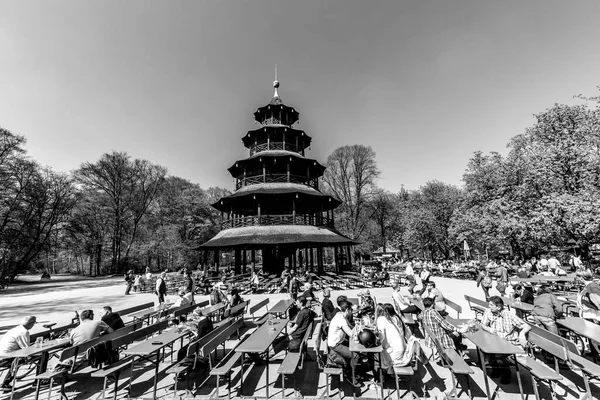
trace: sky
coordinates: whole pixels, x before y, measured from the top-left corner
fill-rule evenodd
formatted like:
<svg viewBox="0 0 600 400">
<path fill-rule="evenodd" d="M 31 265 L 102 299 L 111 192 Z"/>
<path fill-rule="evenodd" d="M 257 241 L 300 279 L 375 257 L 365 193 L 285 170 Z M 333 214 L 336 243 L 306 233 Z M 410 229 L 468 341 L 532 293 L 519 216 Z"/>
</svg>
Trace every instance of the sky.
<svg viewBox="0 0 600 400">
<path fill-rule="evenodd" d="M 239 140 L 254 128 L 253 112 L 273 97 L 274 68 L 277 63 L 281 99 L 301 113 L 298 127 L 314 138 L 308 156 L 322 162 L 339 146 L 358 144 L 372 146 L 381 175 L 378 185 L 395 193 L 403 187 L 413 191 L 432 179 L 460 186 L 468 162 L 475 151 L 506 153 L 508 140 L 535 123 L 534 115 L 557 103 L 575 104 L 574 94 L 597 95 L 600 82 L 600 1 L 516 1 L 446 0 L 390 1 L 196 0 L 116 0 L 92 1 L 0 0 L 0 126 L 27 138 L 26 148 L 31 157 L 57 171 L 68 172 L 111 151 L 121 151 L 166 167 L 170 173 L 207 187 L 218 186 L 232 190 L 235 186 L 226 169 L 247 154 Z"/>
</svg>

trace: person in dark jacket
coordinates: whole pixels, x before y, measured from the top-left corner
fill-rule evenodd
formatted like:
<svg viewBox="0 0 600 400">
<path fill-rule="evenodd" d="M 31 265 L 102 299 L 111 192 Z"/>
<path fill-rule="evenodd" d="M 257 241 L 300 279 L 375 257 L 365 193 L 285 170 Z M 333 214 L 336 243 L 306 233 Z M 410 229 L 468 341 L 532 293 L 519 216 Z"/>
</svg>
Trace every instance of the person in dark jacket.
<svg viewBox="0 0 600 400">
<path fill-rule="evenodd" d="M 330 299 L 331 292 L 329 288 L 325 288 L 323 291 L 322 312 L 324 321 L 328 322 L 331 321 L 336 312 L 337 312 L 331 300 Z"/>
<path fill-rule="evenodd" d="M 545 284 L 538 289 L 538 294 L 534 301 L 534 308 L 531 314 L 533 318 L 533 322 L 537 325 L 544 327 L 547 330 L 558 335 L 558 329 L 556 323 L 556 319 L 562 317 L 562 308 L 560 303 L 556 297 Z"/>
<path fill-rule="evenodd" d="M 521 284 L 517 284 L 514 288 L 514 295 L 515 299 L 520 299 L 522 303 L 533 304 L 534 304 L 534 297 L 530 290 L 523 285 Z"/>
<path fill-rule="evenodd" d="M 122 329 L 125 325 L 118 313 L 113 313 L 111 306 L 104 306 L 100 314 L 101 320 L 114 330 Z"/>
</svg>

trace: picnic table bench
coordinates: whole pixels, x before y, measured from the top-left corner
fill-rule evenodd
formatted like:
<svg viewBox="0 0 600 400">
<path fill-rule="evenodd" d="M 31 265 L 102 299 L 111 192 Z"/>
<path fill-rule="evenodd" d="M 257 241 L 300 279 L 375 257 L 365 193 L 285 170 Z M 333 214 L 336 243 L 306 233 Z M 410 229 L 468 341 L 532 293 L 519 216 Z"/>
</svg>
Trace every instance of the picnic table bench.
<svg viewBox="0 0 600 400">
<path fill-rule="evenodd" d="M 307 344 L 308 340 L 313 333 L 313 323 L 311 323 L 303 336 L 299 351 L 295 352 L 288 351 L 284 359 L 277 372 L 281 376 L 282 386 L 282 397 L 285 397 L 285 376 L 290 375 L 294 377 L 294 388 L 295 394 L 297 389 L 295 374 L 296 369 L 302 369 L 305 355 L 307 350 Z"/>
</svg>

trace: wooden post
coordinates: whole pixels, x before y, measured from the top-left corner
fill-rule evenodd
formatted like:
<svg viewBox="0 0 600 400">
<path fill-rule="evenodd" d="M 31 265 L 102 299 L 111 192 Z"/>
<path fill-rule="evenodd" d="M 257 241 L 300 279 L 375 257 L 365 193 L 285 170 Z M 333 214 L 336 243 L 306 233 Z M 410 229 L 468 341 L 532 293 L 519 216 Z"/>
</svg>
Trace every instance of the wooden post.
<svg viewBox="0 0 600 400">
<path fill-rule="evenodd" d="M 314 250 L 311 246 L 310 248 L 310 271 L 313 272 L 314 272 L 314 257 L 313 252 Z"/>
<path fill-rule="evenodd" d="M 303 269 L 304 259 L 301 248 L 297 250 L 298 258 L 298 266 L 301 271 Z"/>
<path fill-rule="evenodd" d="M 240 250 L 239 248 L 234 250 L 234 274 L 237 275 L 241 274 L 241 248 Z"/>
<path fill-rule="evenodd" d="M 323 275 L 324 271 L 323 249 L 324 248 L 321 247 L 317 248 L 317 270 L 319 275 Z"/>
<path fill-rule="evenodd" d="M 247 252 L 244 248 L 244 250 L 242 250 L 243 254 L 242 261 L 242 273 L 245 274 L 247 270 Z"/>
<path fill-rule="evenodd" d="M 214 260 L 215 266 L 218 272 L 220 265 L 220 256 L 219 251 L 220 250 L 216 249 L 214 251 Z"/>
</svg>

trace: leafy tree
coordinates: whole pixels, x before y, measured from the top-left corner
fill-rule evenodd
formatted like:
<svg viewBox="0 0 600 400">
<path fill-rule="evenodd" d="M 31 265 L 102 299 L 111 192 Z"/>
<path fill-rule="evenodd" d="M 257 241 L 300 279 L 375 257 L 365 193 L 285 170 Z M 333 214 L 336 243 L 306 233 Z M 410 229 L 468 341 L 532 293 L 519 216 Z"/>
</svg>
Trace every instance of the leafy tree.
<svg viewBox="0 0 600 400">
<path fill-rule="evenodd" d="M 0 128 L 0 277 L 22 273 L 49 245 L 52 235 L 65 221 L 74 203 L 74 189 L 68 176 L 54 173 L 47 169 L 43 169 L 36 163 L 28 158 L 24 149 L 25 139 L 6 130 Z"/>
</svg>

